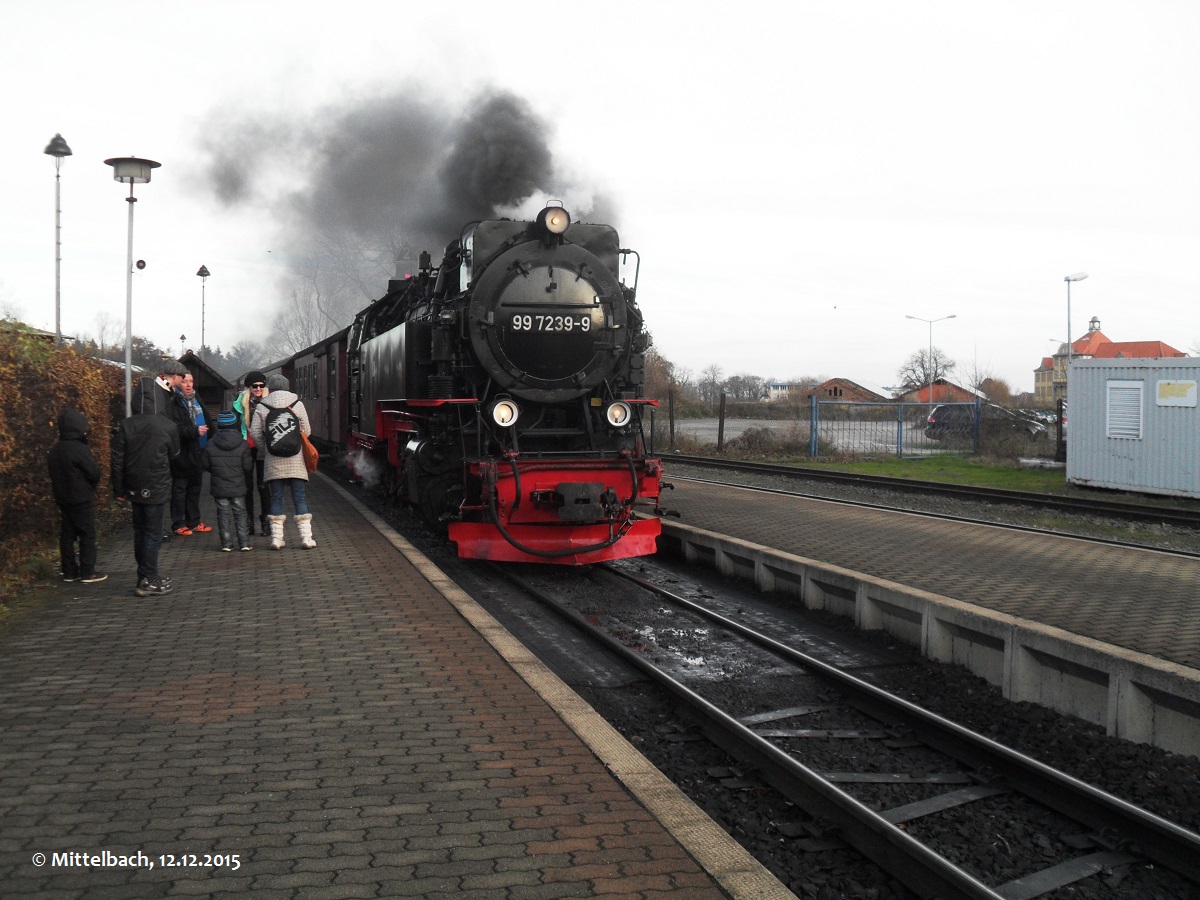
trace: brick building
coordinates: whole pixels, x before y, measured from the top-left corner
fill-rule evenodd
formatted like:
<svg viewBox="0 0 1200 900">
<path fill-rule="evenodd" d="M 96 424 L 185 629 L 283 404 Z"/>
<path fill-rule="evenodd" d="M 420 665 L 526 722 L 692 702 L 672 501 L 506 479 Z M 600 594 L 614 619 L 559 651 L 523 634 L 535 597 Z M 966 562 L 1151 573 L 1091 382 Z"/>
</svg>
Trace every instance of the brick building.
<svg viewBox="0 0 1200 900">
<path fill-rule="evenodd" d="M 1160 341 L 1130 341 L 1114 342 L 1101 332 L 1099 318 L 1094 316 L 1090 320 L 1087 334 L 1073 342 L 1070 349 L 1070 358 L 1118 359 L 1171 358 L 1187 357 L 1186 353 L 1179 351 Z M 1044 357 L 1039 367 L 1034 370 L 1035 388 L 1035 403 L 1047 406 L 1066 398 L 1068 347 L 1063 343 L 1053 357 Z"/>
</svg>

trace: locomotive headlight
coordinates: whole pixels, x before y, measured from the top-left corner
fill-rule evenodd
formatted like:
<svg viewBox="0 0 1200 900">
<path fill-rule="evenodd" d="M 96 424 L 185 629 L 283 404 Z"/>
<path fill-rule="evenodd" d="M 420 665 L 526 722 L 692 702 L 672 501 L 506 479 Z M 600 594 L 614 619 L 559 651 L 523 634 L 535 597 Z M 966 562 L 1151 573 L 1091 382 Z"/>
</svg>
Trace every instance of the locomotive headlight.
<svg viewBox="0 0 1200 900">
<path fill-rule="evenodd" d="M 571 222 L 569 214 L 563 207 L 545 207 L 538 216 L 539 223 L 551 234 L 560 235 L 566 231 Z"/>
<path fill-rule="evenodd" d="M 509 427 L 515 424 L 519 416 L 519 410 L 516 404 L 512 400 L 506 399 L 500 399 L 492 406 L 491 414 L 495 424 L 501 427 Z"/>
<path fill-rule="evenodd" d="M 626 403 L 622 401 L 618 401 L 609 405 L 606 411 L 606 417 L 608 422 L 612 427 L 621 428 L 629 424 L 632 418 L 632 411 L 630 406 Z"/>
</svg>

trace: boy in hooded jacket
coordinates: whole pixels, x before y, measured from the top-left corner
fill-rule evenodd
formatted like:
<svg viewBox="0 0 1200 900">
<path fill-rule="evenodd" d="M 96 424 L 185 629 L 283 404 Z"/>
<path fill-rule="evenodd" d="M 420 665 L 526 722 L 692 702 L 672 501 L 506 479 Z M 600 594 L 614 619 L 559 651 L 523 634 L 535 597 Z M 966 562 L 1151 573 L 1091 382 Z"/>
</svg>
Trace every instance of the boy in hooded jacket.
<svg viewBox="0 0 1200 900">
<path fill-rule="evenodd" d="M 95 499 L 102 472 L 87 442 L 88 419 L 81 411 L 65 407 L 58 418 L 59 440 L 48 453 L 48 465 L 55 501 L 61 512 L 60 549 L 63 582 L 99 583 L 108 576 L 96 572 L 97 545 L 95 521 Z M 79 544 L 78 560 L 75 553 L 76 539 Z"/>
<path fill-rule="evenodd" d="M 210 473 L 210 490 L 217 507 L 218 528 L 222 551 L 229 552 L 239 547 L 243 551 L 251 551 L 249 516 L 246 504 L 247 482 L 253 471 L 254 457 L 248 442 L 242 437 L 237 414 L 232 411 L 221 411 L 217 417 L 218 430 L 215 437 L 207 442 L 201 458 L 202 470 Z"/>
</svg>

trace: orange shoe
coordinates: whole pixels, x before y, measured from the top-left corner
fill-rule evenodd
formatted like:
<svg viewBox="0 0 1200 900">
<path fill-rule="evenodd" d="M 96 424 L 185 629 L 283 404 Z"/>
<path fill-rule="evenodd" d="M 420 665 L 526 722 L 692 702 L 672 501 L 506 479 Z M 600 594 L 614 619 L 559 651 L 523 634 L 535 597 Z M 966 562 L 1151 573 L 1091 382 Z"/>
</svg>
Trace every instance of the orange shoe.
<svg viewBox="0 0 1200 900">
<path fill-rule="evenodd" d="M 193 533 L 193 531 L 185 526 L 181 526 L 173 530 L 174 534 L 182 536 L 191 536 Z"/>
<path fill-rule="evenodd" d="M 213 529 L 202 522 L 195 526 L 191 530 L 192 532 L 201 533 L 210 533 Z"/>
</svg>

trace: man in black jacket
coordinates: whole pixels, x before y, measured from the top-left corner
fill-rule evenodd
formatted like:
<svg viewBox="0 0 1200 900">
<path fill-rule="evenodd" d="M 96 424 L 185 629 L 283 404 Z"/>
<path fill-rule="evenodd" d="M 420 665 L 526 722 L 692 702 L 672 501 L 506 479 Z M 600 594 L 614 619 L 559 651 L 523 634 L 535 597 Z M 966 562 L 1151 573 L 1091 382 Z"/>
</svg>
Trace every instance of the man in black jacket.
<svg viewBox="0 0 1200 900">
<path fill-rule="evenodd" d="M 102 583 L 108 576 L 96 572 L 97 544 L 95 521 L 95 497 L 102 472 L 87 442 L 88 418 L 80 411 L 69 407 L 63 409 L 58 421 L 60 439 L 49 452 L 48 464 L 55 500 L 61 511 L 60 548 L 63 582 Z M 76 538 L 79 543 L 78 560 L 75 554 Z"/>
<path fill-rule="evenodd" d="M 158 559 L 162 541 L 164 513 L 172 492 L 172 464 L 180 452 L 179 431 L 167 412 L 174 395 L 155 379 L 143 377 L 135 394 L 133 408 L 137 412 L 122 422 L 113 440 L 111 474 L 114 492 L 118 500 L 128 499 L 132 504 L 135 554 L 138 578 L 134 593 L 139 596 L 162 595 L 172 591 L 170 579 L 161 577 L 158 571 Z"/>
<path fill-rule="evenodd" d="M 132 400 L 132 408 L 135 413 L 143 407 L 140 396 L 152 386 L 162 394 L 155 394 L 154 408 L 158 414 L 166 417 L 175 423 L 179 433 L 181 453 L 172 459 L 171 467 L 173 480 L 184 474 L 185 462 L 182 452 L 190 432 L 194 432 L 195 426 L 182 395 L 179 390 L 190 371 L 176 359 L 163 358 L 157 378 L 151 379 L 142 378 L 135 388 Z M 166 527 L 162 537 L 162 541 L 171 541 L 176 526 L 173 521 L 165 520 Z M 174 480 L 172 486 L 172 496 L 167 499 L 170 504 L 173 500 Z M 168 508 L 167 513 L 173 512 Z"/>
</svg>

